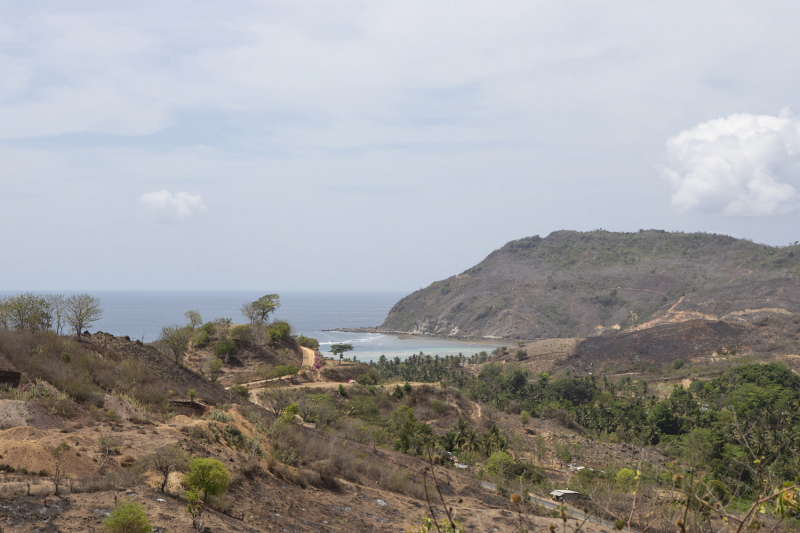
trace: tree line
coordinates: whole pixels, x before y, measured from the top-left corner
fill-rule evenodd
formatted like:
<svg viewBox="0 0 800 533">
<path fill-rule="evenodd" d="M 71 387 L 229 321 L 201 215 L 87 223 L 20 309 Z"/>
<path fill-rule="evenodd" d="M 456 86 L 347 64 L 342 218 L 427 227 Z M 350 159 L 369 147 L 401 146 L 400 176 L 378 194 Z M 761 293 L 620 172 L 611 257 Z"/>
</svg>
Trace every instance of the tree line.
<svg viewBox="0 0 800 533">
<path fill-rule="evenodd" d="M 67 326 L 76 333 L 79 341 L 81 340 L 81 333 L 102 318 L 103 311 L 100 299 L 85 293 L 68 295 L 49 293 L 42 294 L 30 292 L 0 297 L 0 327 L 7 329 L 25 330 L 34 332 L 52 331 L 58 335 L 63 335 Z"/>
</svg>

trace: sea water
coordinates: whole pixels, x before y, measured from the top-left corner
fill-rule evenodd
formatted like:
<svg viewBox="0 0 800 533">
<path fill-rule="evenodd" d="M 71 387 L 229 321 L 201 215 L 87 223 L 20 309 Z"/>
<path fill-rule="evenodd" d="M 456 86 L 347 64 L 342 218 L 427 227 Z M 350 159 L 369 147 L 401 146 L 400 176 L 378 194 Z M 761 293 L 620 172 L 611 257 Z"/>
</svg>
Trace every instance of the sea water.
<svg viewBox="0 0 800 533">
<path fill-rule="evenodd" d="M 362 361 L 374 360 L 382 356 L 404 358 L 420 351 L 433 355 L 454 355 L 461 353 L 468 355 L 496 348 L 500 344 L 489 341 L 467 342 L 424 336 L 406 336 L 326 331 L 338 328 L 354 328 L 380 325 L 393 305 L 409 293 L 403 292 L 343 292 L 279 291 L 281 305 L 273 317 L 287 321 L 293 326 L 293 333 L 316 338 L 320 343 L 320 350 L 324 355 L 334 343 L 350 343 L 355 349 L 347 355 Z M 204 322 L 220 318 L 231 318 L 234 324 L 247 322 L 240 310 L 242 305 L 262 297 L 265 292 L 247 291 L 91 291 L 92 295 L 100 299 L 103 309 L 103 318 L 88 329 L 150 342 L 157 339 L 162 327 L 174 324 L 185 325 L 184 313 L 189 310 L 198 310 Z"/>
</svg>

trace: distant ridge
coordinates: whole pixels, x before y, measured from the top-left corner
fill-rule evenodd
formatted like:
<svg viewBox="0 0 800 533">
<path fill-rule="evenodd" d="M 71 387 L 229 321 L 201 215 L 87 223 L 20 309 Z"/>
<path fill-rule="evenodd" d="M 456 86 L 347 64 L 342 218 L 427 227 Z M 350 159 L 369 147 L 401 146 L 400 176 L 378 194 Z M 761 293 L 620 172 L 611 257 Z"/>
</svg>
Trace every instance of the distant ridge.
<svg viewBox="0 0 800 533">
<path fill-rule="evenodd" d="M 512 338 L 585 337 L 621 329 L 637 330 L 661 324 L 696 319 L 756 324 L 773 316 L 787 316 L 800 311 L 800 246 L 773 247 L 723 235 L 702 233 L 674 233 L 658 230 L 641 230 L 637 233 L 616 233 L 600 230 L 589 232 L 557 231 L 544 238 L 533 236 L 509 242 L 474 267 L 415 292 L 399 301 L 391 310 L 383 324 L 371 331 L 396 332 L 466 338 Z"/>
</svg>

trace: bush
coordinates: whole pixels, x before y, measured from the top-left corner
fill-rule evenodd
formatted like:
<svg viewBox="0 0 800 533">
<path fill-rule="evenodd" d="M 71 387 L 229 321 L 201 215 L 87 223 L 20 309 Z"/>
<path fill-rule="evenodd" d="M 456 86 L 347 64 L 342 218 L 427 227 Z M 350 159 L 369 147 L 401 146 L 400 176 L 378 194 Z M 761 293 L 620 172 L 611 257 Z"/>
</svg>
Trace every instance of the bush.
<svg viewBox="0 0 800 533">
<path fill-rule="evenodd" d="M 218 421 L 223 423 L 233 421 L 234 417 L 232 415 L 228 414 L 223 411 L 216 409 L 211 410 L 206 416 L 207 419 L 214 420 Z"/>
<path fill-rule="evenodd" d="M 231 333 L 231 337 L 237 339 L 244 341 L 248 341 L 251 337 L 251 333 L 250 328 L 246 325 L 238 325 L 232 329 Z"/>
<path fill-rule="evenodd" d="M 300 368 L 294 365 L 288 364 L 290 365 L 280 365 L 276 366 L 272 372 L 272 377 L 276 378 L 285 376 L 290 375 L 295 375 L 299 372 Z"/>
<path fill-rule="evenodd" d="M 514 461 L 512 457 L 507 452 L 497 451 L 488 458 L 486 462 L 486 469 L 491 474 L 505 477 Z"/>
<path fill-rule="evenodd" d="M 346 391 L 343 385 L 339 383 L 338 392 L 340 396 L 345 398 L 348 396 Z"/>
<path fill-rule="evenodd" d="M 299 407 L 297 403 L 292 403 L 284 409 L 281 413 L 280 417 L 280 421 L 286 423 L 290 423 L 294 421 L 297 414 L 299 414 Z"/>
<path fill-rule="evenodd" d="M 446 412 L 449 408 L 448 404 L 444 402 L 437 399 L 430 399 L 430 407 L 436 412 L 440 414 Z"/>
<path fill-rule="evenodd" d="M 185 481 L 188 488 L 203 492 L 204 497 L 203 501 L 207 504 L 207 496 L 217 496 L 223 494 L 227 489 L 230 483 L 230 474 L 219 460 L 213 459 L 195 458 L 190 462 L 189 469 L 189 473 L 185 476 Z"/>
<path fill-rule="evenodd" d="M 150 533 L 152 529 L 142 507 L 138 502 L 123 499 L 118 500 L 114 510 L 104 522 L 106 530 L 112 533 Z"/>
<path fill-rule="evenodd" d="M 210 338 L 207 332 L 205 331 L 200 331 L 196 336 L 194 341 L 196 346 L 202 346 L 206 345 L 210 342 Z"/>
<path fill-rule="evenodd" d="M 304 336 L 305 335 L 299 335 L 296 340 L 299 345 L 305 347 L 316 350 L 319 348 L 319 343 L 317 339 Z"/>
<path fill-rule="evenodd" d="M 399 385 L 396 385 L 394 390 L 391 395 L 398 399 L 402 399 L 404 395 L 404 393 L 402 389 L 401 389 Z"/>
<path fill-rule="evenodd" d="M 361 385 L 366 387 L 367 386 L 377 384 L 380 380 L 377 371 L 374 369 L 372 369 L 368 372 L 360 375 L 356 378 L 356 382 Z"/>
<path fill-rule="evenodd" d="M 623 468 L 618 471 L 615 477 L 615 481 L 617 485 L 620 490 L 627 491 L 632 490 L 636 482 L 637 473 L 628 468 Z"/>
<path fill-rule="evenodd" d="M 95 399 L 96 396 L 90 384 L 81 380 L 69 382 L 65 388 L 65 392 L 71 397 L 74 398 L 77 403 L 87 403 Z"/>
<path fill-rule="evenodd" d="M 236 350 L 236 346 L 234 341 L 230 339 L 226 339 L 217 343 L 214 348 L 214 354 L 218 356 L 228 356 L 234 354 Z"/>
<path fill-rule="evenodd" d="M 412 391 L 412 387 L 408 381 L 406 381 L 403 387 L 404 392 L 406 392 L 407 393 Z"/>
<path fill-rule="evenodd" d="M 207 322 L 202 326 L 200 327 L 200 331 L 204 333 L 209 337 L 213 336 L 216 332 L 216 330 L 215 325 L 211 322 Z"/>
<path fill-rule="evenodd" d="M 240 398 L 244 400 L 249 400 L 250 395 L 250 391 L 245 385 L 238 384 L 231 387 L 230 390 L 233 394 Z"/>
<path fill-rule="evenodd" d="M 276 321 L 268 328 L 268 332 L 270 335 L 272 341 L 275 342 L 286 340 L 290 337 L 291 331 L 291 326 L 288 322 L 280 321 Z"/>
</svg>

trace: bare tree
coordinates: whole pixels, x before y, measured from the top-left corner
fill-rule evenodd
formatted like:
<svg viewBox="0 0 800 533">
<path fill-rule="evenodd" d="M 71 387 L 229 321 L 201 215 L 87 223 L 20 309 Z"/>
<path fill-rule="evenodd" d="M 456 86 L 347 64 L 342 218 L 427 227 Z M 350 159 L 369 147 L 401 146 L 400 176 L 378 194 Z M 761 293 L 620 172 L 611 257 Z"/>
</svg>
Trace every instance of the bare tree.
<svg viewBox="0 0 800 533">
<path fill-rule="evenodd" d="M 215 329 L 219 336 L 221 340 L 226 340 L 229 336 L 232 323 L 232 319 L 228 318 L 216 318 L 214 322 Z"/>
<path fill-rule="evenodd" d="M 176 366 L 180 364 L 180 359 L 188 348 L 192 336 L 192 332 L 188 327 L 184 327 L 177 325 L 170 325 L 162 328 L 159 340 L 174 354 Z"/>
<path fill-rule="evenodd" d="M 104 474 L 107 468 L 106 464 L 111 453 L 116 446 L 118 446 L 118 442 L 114 438 L 109 435 L 108 431 L 104 431 L 101 436 L 97 441 L 98 447 L 99 463 L 98 470 L 100 474 Z"/>
<path fill-rule="evenodd" d="M 247 303 L 242 305 L 240 309 L 243 316 L 244 316 L 249 320 L 250 324 L 256 324 L 260 315 L 258 310 L 254 304 L 255 303 Z"/>
<path fill-rule="evenodd" d="M 296 401 L 297 395 L 295 391 L 286 387 L 274 386 L 264 390 L 258 395 L 263 407 L 271 411 L 277 416 L 287 407 Z"/>
<path fill-rule="evenodd" d="M 99 299 L 86 293 L 69 296 L 66 301 L 66 320 L 76 332 L 78 337 L 78 341 L 81 342 L 81 333 L 84 329 L 89 327 L 96 321 L 101 319 L 103 311 Z"/>
<path fill-rule="evenodd" d="M 55 464 L 54 473 L 51 478 L 55 486 L 55 495 L 59 495 L 60 486 L 66 478 L 66 476 L 62 468 L 62 460 L 65 452 L 69 450 L 70 448 L 69 444 L 65 442 L 61 442 L 51 453 L 51 454 L 55 460 Z"/>
<path fill-rule="evenodd" d="M 51 324 L 56 334 L 60 336 L 66 323 L 67 300 L 63 294 L 47 294 L 45 297 L 46 304 L 48 308 L 51 319 Z"/>
<path fill-rule="evenodd" d="M 10 329 L 11 325 L 10 297 L 6 296 L 0 296 L 0 327 L 6 329 Z"/>
<path fill-rule="evenodd" d="M 166 485 L 168 481 L 169 474 L 174 471 L 183 471 L 187 467 L 189 460 L 188 454 L 176 444 L 163 446 L 156 449 L 154 452 L 143 457 L 139 463 L 146 468 L 151 468 L 160 472 L 163 477 L 160 487 L 159 492 L 164 493 Z"/>
</svg>

